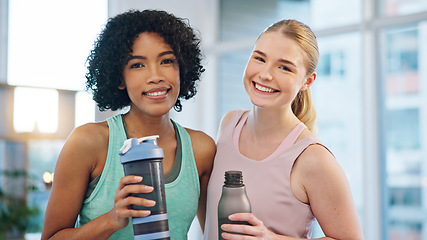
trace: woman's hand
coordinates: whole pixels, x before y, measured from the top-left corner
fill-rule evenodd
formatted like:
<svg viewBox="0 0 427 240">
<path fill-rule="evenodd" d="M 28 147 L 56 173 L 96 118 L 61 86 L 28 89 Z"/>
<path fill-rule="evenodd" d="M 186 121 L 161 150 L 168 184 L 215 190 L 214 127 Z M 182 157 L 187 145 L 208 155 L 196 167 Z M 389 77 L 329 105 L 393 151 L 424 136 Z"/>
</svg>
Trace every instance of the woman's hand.
<svg viewBox="0 0 427 240">
<path fill-rule="evenodd" d="M 246 221 L 251 225 L 231 224 L 224 224 L 220 227 L 227 232 L 222 234 L 223 238 L 232 240 L 235 239 L 253 239 L 272 240 L 277 235 L 272 232 L 268 230 L 265 226 L 262 221 L 257 218 L 251 213 L 237 213 L 229 216 L 230 221 Z M 232 234 L 234 233 L 240 233 L 238 234 Z M 241 234 L 247 234 L 245 235 L 239 235 Z"/>
<path fill-rule="evenodd" d="M 130 196 L 131 193 L 149 193 L 153 191 L 153 187 L 139 184 L 134 184 L 142 181 L 142 177 L 138 176 L 126 176 L 121 179 L 116 194 L 114 198 L 114 208 L 110 212 L 117 229 L 121 229 L 127 226 L 129 221 L 129 217 L 145 217 L 151 214 L 151 211 L 147 210 L 135 210 L 131 209 L 130 205 L 138 205 L 148 207 L 153 207 L 156 203 L 155 201 L 142 198 L 138 197 Z"/>
</svg>

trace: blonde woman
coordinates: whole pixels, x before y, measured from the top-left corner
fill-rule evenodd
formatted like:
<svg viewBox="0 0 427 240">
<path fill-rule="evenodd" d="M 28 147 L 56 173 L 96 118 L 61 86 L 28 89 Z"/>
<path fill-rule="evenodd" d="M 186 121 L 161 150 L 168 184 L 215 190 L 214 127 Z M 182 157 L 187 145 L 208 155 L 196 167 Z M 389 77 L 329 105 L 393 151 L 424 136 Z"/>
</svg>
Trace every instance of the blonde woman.
<svg viewBox="0 0 427 240">
<path fill-rule="evenodd" d="M 310 92 L 310 87 L 316 79 L 316 68 L 319 54 L 315 35 L 308 26 L 295 20 L 283 20 L 270 26 L 258 38 L 246 67 L 243 81 L 245 89 L 253 105 L 252 110 L 236 110 L 228 113 L 222 118 L 217 141 L 217 150 L 212 173 L 208 187 L 208 214 L 205 230 L 205 239 L 305 239 L 311 237 L 312 223 L 317 219 L 327 239 L 363 239 L 361 227 L 346 176 L 331 152 L 316 137 L 316 116 Z M 251 225 L 224 224 L 220 227 L 226 232 L 218 236 L 217 206 L 220 197 L 224 174 L 228 170 L 241 170 L 252 208 L 252 213 L 238 213 L 228 216 L 231 221 L 246 221 Z"/>
</svg>

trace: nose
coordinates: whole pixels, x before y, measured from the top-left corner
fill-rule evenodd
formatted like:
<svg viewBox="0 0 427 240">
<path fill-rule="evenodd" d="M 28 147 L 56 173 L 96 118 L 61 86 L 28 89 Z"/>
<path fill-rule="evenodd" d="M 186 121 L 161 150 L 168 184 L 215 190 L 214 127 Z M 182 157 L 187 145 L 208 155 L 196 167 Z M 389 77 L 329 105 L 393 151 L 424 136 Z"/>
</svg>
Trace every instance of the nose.
<svg viewBox="0 0 427 240">
<path fill-rule="evenodd" d="M 163 76 L 159 67 L 155 65 L 152 65 L 149 69 L 149 75 L 147 79 L 147 83 L 158 83 L 164 80 Z"/>
<path fill-rule="evenodd" d="M 259 78 L 262 80 L 266 81 L 270 81 L 272 80 L 272 76 L 270 67 L 268 66 L 266 66 L 262 69 L 261 70 L 259 74 Z"/>
</svg>

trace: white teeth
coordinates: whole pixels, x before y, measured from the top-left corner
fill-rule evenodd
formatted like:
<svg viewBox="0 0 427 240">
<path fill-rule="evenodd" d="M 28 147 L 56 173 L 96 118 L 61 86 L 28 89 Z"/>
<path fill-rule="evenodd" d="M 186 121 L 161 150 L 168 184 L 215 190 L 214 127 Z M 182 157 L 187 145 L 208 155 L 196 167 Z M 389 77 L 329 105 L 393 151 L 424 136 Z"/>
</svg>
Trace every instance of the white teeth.
<svg viewBox="0 0 427 240">
<path fill-rule="evenodd" d="M 255 83 L 255 88 L 260 91 L 267 92 L 271 93 L 275 91 L 273 89 L 264 87 L 259 85 Z"/>
<path fill-rule="evenodd" d="M 165 95 L 166 93 L 166 91 L 160 91 L 162 92 L 158 92 L 146 93 L 146 95 L 150 96 L 154 96 Z"/>
</svg>

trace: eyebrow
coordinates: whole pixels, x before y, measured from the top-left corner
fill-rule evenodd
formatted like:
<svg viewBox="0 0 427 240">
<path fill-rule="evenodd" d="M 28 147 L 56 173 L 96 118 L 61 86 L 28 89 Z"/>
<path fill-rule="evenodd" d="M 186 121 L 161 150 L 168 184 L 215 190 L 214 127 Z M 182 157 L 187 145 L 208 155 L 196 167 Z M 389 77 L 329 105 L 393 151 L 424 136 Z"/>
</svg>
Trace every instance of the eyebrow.
<svg viewBox="0 0 427 240">
<path fill-rule="evenodd" d="M 144 56 L 136 55 L 130 55 L 127 60 L 128 63 L 130 60 L 137 59 L 141 59 L 143 60 L 148 59 Z M 174 55 L 174 52 L 172 51 L 163 51 L 165 52 L 161 52 L 160 55 L 159 53 L 157 57 L 160 57 L 171 54 Z"/>
<path fill-rule="evenodd" d="M 295 67 L 296 69 L 296 65 L 293 62 L 282 58 L 283 59 L 279 59 L 279 62 L 286 64 L 289 64 Z M 266 54 L 263 52 L 258 50 L 254 50 L 254 53 L 256 53 L 264 57 L 266 57 Z"/>
</svg>

